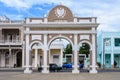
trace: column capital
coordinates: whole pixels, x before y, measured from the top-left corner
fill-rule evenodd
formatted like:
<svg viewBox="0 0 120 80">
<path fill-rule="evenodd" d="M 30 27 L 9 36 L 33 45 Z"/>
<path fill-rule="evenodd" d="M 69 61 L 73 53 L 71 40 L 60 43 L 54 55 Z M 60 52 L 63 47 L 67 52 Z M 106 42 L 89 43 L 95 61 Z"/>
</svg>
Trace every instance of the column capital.
<svg viewBox="0 0 120 80">
<path fill-rule="evenodd" d="M 74 33 L 75 36 L 79 35 L 77 34 L 79 33 Z"/>
</svg>

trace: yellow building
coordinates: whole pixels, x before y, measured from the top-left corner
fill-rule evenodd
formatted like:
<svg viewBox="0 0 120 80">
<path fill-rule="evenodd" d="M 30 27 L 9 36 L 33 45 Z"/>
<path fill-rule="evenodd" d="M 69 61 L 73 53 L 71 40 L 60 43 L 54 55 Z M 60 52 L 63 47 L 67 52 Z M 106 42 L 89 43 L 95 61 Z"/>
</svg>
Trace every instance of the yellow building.
<svg viewBox="0 0 120 80">
<path fill-rule="evenodd" d="M 57 39 L 61 38 L 66 40 L 69 41 L 72 46 L 73 49 L 72 50 L 71 58 L 73 66 L 72 73 L 79 73 L 78 67 L 79 57 L 78 51 L 81 44 L 86 43 L 90 46 L 90 73 L 97 73 L 96 67 L 96 37 L 97 31 L 96 31 L 99 24 L 97 22 L 97 18 L 95 17 L 80 17 L 74 16 L 70 9 L 65 6 L 61 5 L 58 5 L 51 9 L 49 13 L 42 18 L 24 18 L 26 19 L 21 21 L 13 20 L 13 21 L 9 19 L 5 16 L 1 16 L 0 25 L 0 67 L 25 67 L 24 73 L 32 73 L 32 71 L 31 66 L 33 69 L 33 67 L 37 68 L 40 64 L 43 68 L 42 73 L 49 73 L 49 64 L 51 63 L 55 63 L 61 66 L 62 66 L 63 52 L 63 45 L 64 43 L 57 40 Z"/>
</svg>

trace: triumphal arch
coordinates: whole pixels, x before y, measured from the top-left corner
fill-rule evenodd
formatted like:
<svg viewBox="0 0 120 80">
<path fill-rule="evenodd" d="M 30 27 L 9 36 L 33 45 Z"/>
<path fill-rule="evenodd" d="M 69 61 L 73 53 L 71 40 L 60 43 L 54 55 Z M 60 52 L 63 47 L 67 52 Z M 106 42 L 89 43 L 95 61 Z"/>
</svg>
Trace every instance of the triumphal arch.
<svg viewBox="0 0 120 80">
<path fill-rule="evenodd" d="M 23 26 L 25 29 L 25 37 L 24 35 L 25 43 L 25 68 L 24 73 L 32 73 L 32 71 L 31 67 L 38 67 L 40 64 L 43 68 L 42 73 L 49 73 L 49 64 L 54 62 L 61 66 L 62 66 L 63 62 L 63 52 L 62 45 L 57 46 L 57 44 L 53 43 L 56 39 L 64 39 L 68 41 L 69 41 L 72 46 L 72 73 L 78 73 L 80 72 L 78 68 L 79 56 L 79 47 L 80 47 L 82 43 L 87 43 L 90 47 L 89 51 L 90 53 L 89 58 L 90 56 L 89 72 L 92 73 L 97 73 L 96 54 L 96 47 L 97 49 L 96 42 L 97 28 L 99 24 L 97 22 L 97 18 L 95 17 L 79 17 L 74 15 L 68 7 L 61 5 L 57 5 L 49 11 L 49 13 L 42 18 L 26 18 Z M 62 44 L 65 44 L 63 41 Z"/>
</svg>

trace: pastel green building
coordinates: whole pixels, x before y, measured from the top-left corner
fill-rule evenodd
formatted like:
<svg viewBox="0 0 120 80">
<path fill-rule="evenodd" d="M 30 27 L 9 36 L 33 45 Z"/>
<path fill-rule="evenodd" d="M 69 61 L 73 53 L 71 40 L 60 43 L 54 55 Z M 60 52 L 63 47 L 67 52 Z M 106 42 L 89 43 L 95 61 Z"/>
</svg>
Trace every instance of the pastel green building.
<svg viewBox="0 0 120 80">
<path fill-rule="evenodd" d="M 120 68 L 120 32 L 103 32 L 98 36 L 97 41 L 97 46 L 98 44 L 97 51 L 97 61 L 102 65 L 99 67 L 104 68 Z"/>
</svg>

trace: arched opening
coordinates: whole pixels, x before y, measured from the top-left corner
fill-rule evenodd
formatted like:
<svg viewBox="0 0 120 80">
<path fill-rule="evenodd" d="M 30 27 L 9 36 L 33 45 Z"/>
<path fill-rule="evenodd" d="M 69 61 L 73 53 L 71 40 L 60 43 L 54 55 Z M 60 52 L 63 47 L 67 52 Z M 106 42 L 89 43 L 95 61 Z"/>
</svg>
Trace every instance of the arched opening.
<svg viewBox="0 0 120 80">
<path fill-rule="evenodd" d="M 9 67 L 9 52 L 6 52 L 5 55 L 5 67 Z"/>
<path fill-rule="evenodd" d="M 80 44 L 79 51 L 78 63 L 84 67 L 84 68 L 88 68 L 90 64 L 90 45 L 86 42 L 84 42 Z"/>
<path fill-rule="evenodd" d="M 72 46 L 73 46 L 71 41 L 63 37 L 56 37 L 58 38 L 54 38 L 50 43 L 48 49 L 49 47 L 49 63 L 54 63 L 58 65 L 58 66 L 62 66 L 64 64 L 68 63 L 72 63 Z"/>
<path fill-rule="evenodd" d="M 18 52 L 16 56 L 17 57 L 16 60 L 16 67 L 22 67 L 22 52 Z"/>
</svg>

